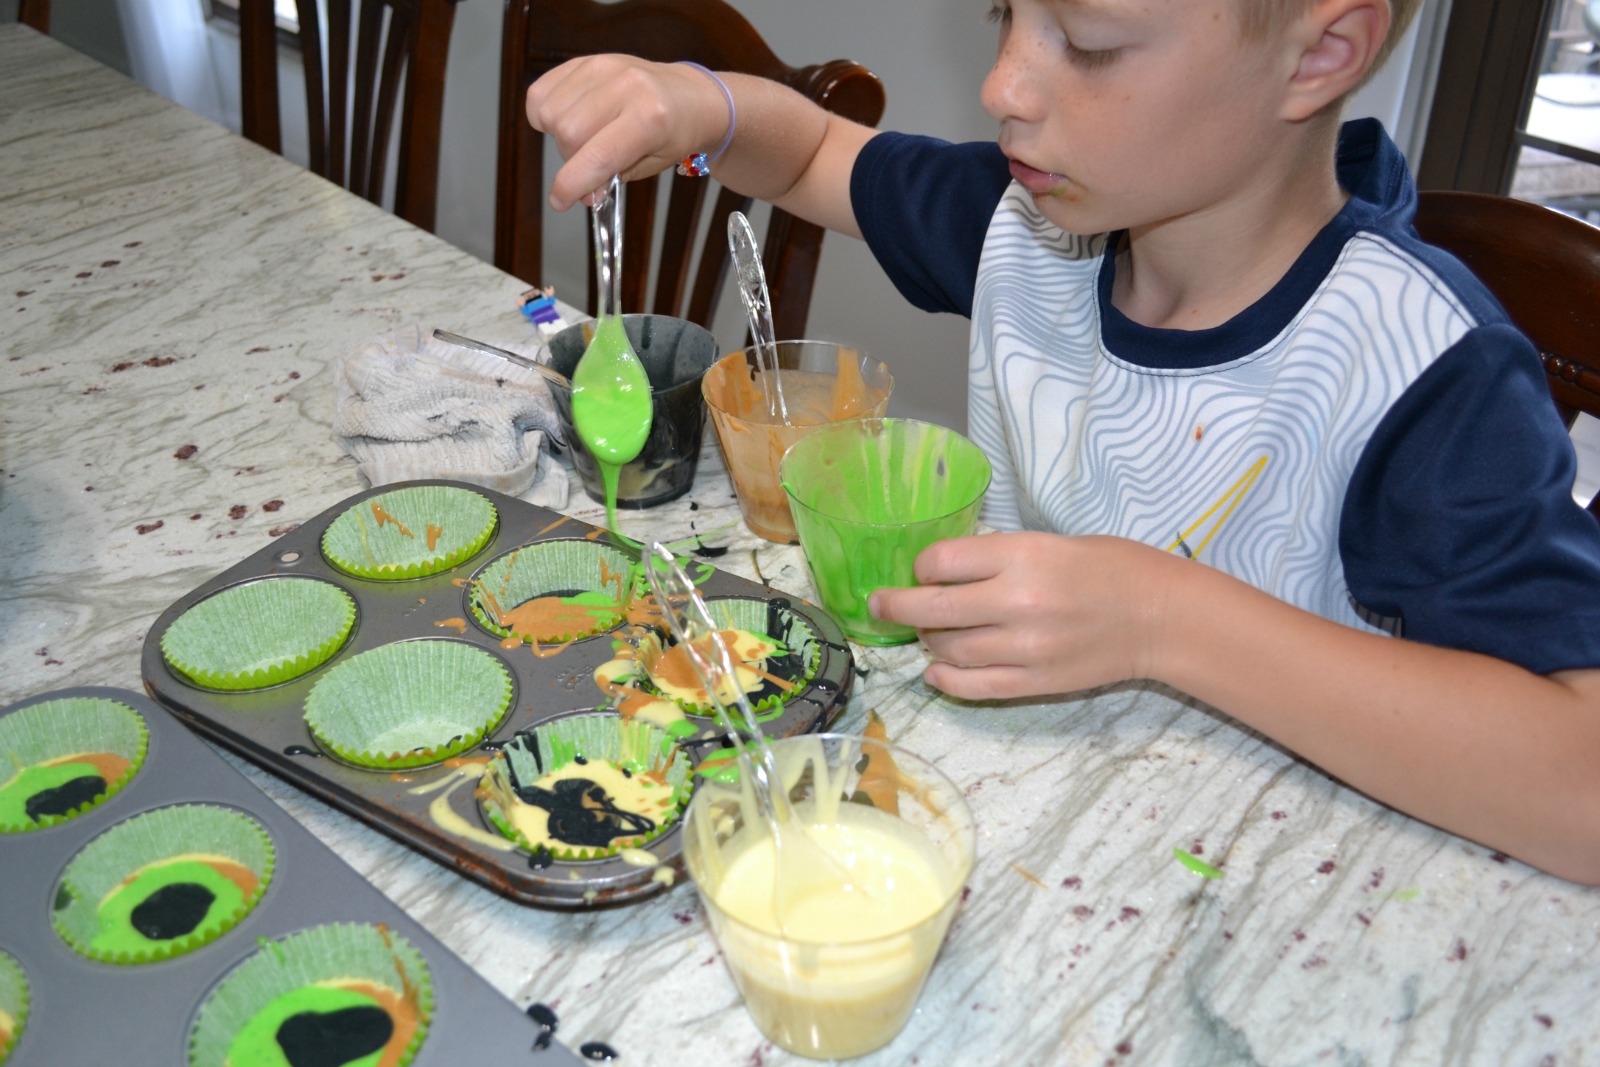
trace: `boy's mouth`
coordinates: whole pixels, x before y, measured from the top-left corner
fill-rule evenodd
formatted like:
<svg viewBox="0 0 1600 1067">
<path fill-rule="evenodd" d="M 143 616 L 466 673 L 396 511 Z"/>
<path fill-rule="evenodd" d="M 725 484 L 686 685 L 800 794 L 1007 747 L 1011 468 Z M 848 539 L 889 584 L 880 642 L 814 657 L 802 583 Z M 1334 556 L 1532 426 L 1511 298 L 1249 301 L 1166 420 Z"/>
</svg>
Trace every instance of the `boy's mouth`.
<svg viewBox="0 0 1600 1067">
<path fill-rule="evenodd" d="M 1068 179 L 1061 174 L 1044 172 L 1012 158 L 1009 162 L 1009 170 L 1012 177 L 1028 191 L 1036 195 L 1059 195 L 1062 188 L 1068 183 Z"/>
</svg>

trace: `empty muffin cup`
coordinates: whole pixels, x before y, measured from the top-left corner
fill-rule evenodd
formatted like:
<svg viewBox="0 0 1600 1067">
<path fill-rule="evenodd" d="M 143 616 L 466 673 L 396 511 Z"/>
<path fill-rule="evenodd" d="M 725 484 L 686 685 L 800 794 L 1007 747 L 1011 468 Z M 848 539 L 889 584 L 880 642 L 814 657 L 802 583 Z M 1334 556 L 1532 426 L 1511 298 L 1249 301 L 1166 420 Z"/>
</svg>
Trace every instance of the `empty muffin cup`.
<svg viewBox="0 0 1600 1067">
<path fill-rule="evenodd" d="M 347 592 L 330 582 L 302 577 L 270 577 L 226 588 L 204 599 L 180 614 L 161 636 L 162 657 L 174 672 L 203 687 L 231 691 L 263 688 L 300 677 L 326 662 L 344 645 L 356 620 L 356 604 Z"/>
<path fill-rule="evenodd" d="M 306 700 L 303 718 L 321 748 L 353 765 L 380 769 L 402 769 L 436 763 L 472 748 L 497 726 L 510 706 L 513 694 L 512 676 L 497 655 L 464 642 L 446 639 L 425 639 L 397 642 L 366 651 L 337 664 L 313 686 Z"/>
<path fill-rule="evenodd" d="M 450 569 L 480 552 L 495 532 L 498 517 L 495 507 L 487 498 L 471 490 L 454 486 L 430 484 L 396 489 L 374 496 L 345 509 L 323 533 L 322 549 L 325 558 L 340 571 L 370 580 L 402 580 L 426 576 Z"/>
</svg>

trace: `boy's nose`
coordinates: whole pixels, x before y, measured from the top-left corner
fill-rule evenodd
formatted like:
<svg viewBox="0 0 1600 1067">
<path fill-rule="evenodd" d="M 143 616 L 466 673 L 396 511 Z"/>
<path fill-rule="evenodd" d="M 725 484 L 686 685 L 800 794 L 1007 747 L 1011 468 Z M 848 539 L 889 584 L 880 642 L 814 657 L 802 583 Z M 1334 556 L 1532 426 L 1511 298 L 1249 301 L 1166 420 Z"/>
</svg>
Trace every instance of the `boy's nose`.
<svg viewBox="0 0 1600 1067">
<path fill-rule="evenodd" d="M 982 105 L 989 116 L 1001 122 L 1010 120 L 1037 121 L 1040 117 L 1042 96 L 1036 89 L 1036 65 L 1039 42 L 1013 28 L 1002 35 L 995 62 L 984 81 L 980 96 Z"/>
</svg>

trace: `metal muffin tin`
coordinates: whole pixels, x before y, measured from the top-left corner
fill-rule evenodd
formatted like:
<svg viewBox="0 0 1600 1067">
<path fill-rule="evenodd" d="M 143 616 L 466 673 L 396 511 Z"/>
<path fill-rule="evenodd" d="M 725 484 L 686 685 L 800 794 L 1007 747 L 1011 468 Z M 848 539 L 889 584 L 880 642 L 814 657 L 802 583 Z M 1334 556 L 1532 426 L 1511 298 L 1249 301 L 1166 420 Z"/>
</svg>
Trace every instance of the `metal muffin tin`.
<svg viewBox="0 0 1600 1067">
<path fill-rule="evenodd" d="M 135 709 L 149 730 L 144 764 L 122 790 L 82 815 L 42 829 L 0 835 L 0 896 L 7 917 L 0 927 L 0 948 L 20 962 L 29 983 L 30 1012 L 7 1062 L 56 1065 L 188 1063 L 187 1045 L 195 1014 L 219 981 L 267 940 L 333 921 L 384 925 L 412 943 L 427 961 L 435 1003 L 429 1029 L 412 1067 L 450 1067 L 462 1063 L 558 1067 L 586 1062 L 562 1045 L 542 1039 L 539 1026 L 212 750 L 144 695 L 109 687 L 77 687 L 33 696 L 0 709 L 0 717 L 44 701 L 72 698 L 108 698 Z M 92 961 L 69 948 L 50 923 L 53 897 L 62 870 L 92 839 L 128 819 L 170 804 L 215 804 L 247 813 L 269 834 L 275 850 L 275 872 L 262 898 L 239 923 L 216 940 L 186 954 L 157 962 L 121 966 Z"/>
<path fill-rule="evenodd" d="M 500 837 L 483 817 L 473 793 L 475 785 L 450 765 L 489 755 L 519 733 L 565 714 L 607 707 L 607 699 L 592 678 L 594 669 L 612 657 L 613 630 L 578 641 L 542 658 L 526 648 L 503 649 L 500 638 L 477 623 L 469 607 L 470 579 L 495 559 L 524 545 L 546 540 L 609 537 L 598 527 L 471 484 L 432 480 L 390 484 L 352 496 L 197 588 L 162 613 L 146 637 L 141 666 L 146 688 L 159 702 L 199 732 L 329 803 L 511 899 L 538 906 L 575 909 L 634 901 L 661 891 L 668 883 L 658 868 L 637 866 L 619 857 L 577 862 L 537 858 L 519 849 L 503 850 L 477 839 L 478 834 Z M 352 767 L 322 753 L 302 718 L 309 689 L 333 666 L 367 650 L 398 641 L 426 638 L 466 641 L 497 656 L 513 674 L 512 708 L 481 745 L 444 764 L 393 772 Z M 356 600 L 357 618 L 349 640 L 330 660 L 298 679 L 260 690 L 227 693 L 201 687 L 169 669 L 160 649 L 161 636 L 183 612 L 210 595 L 237 584 L 279 575 L 314 577 L 338 584 Z M 497 508 L 498 526 L 484 550 L 448 571 L 417 579 L 382 581 L 354 578 L 331 565 L 321 553 L 321 535 L 334 518 L 374 496 L 425 483 L 456 486 L 485 496 Z M 845 706 L 855 673 L 847 639 L 832 618 L 812 605 L 697 561 L 690 569 L 707 601 L 733 596 L 775 602 L 810 624 L 821 655 L 811 682 L 788 697 L 781 715 L 762 726 L 770 738 L 823 730 Z M 647 847 L 676 878 L 682 877 L 681 820 Z M 693 719 L 703 733 L 682 744 L 694 762 L 724 744 L 711 719 Z M 429 807 L 447 794 L 448 815 L 464 821 L 473 833 L 465 835 L 442 826 Z"/>
</svg>

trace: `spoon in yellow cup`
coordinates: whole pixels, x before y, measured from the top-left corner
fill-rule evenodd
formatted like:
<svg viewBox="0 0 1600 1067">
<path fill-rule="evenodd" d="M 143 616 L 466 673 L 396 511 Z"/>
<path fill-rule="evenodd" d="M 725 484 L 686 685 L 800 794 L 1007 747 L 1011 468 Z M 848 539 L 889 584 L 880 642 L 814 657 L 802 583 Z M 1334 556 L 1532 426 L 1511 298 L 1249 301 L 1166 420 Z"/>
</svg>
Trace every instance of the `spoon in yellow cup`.
<svg viewBox="0 0 1600 1067">
<path fill-rule="evenodd" d="M 637 457 L 648 438 L 654 416 L 649 378 L 626 334 L 618 306 L 621 257 L 621 216 L 619 179 L 614 175 L 603 192 L 596 193 L 591 213 L 595 239 L 599 305 L 594 334 L 572 374 L 572 415 L 575 432 L 597 462 L 603 480 L 608 527 L 617 532 L 616 503 L 619 468 Z"/>
<path fill-rule="evenodd" d="M 813 840 L 806 821 L 795 810 L 787 792 L 794 782 L 785 780 L 784 772 L 762 731 L 758 717 L 740 683 L 729 650 L 702 596 L 669 549 L 654 541 L 641 554 L 641 567 L 671 633 L 698 677 L 715 712 L 716 720 L 732 743 L 744 788 L 740 790 L 755 810 L 746 815 L 760 818 L 772 842 L 776 875 L 772 891 L 773 915 L 781 932 L 798 904 L 829 887 L 870 897 L 874 895 L 868 886 L 859 882 L 839 859 Z"/>
</svg>

